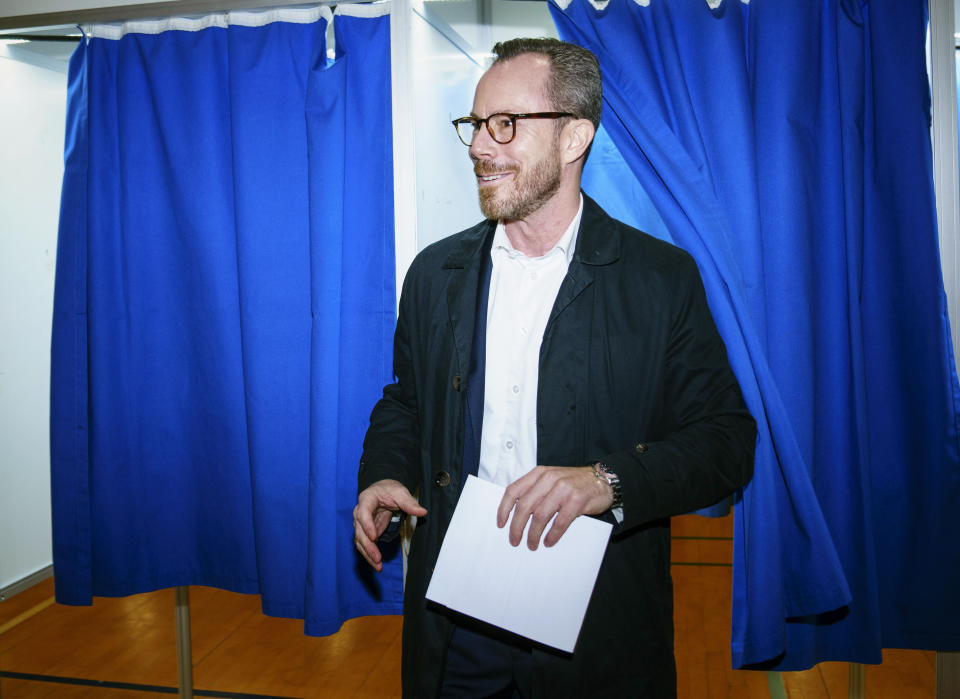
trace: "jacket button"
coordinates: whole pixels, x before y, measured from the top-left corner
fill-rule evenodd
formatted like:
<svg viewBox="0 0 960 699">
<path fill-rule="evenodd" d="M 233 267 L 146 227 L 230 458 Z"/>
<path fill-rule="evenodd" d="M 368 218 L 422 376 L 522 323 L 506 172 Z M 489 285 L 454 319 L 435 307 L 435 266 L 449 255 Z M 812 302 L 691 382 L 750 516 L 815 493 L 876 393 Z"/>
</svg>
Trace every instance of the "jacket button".
<svg viewBox="0 0 960 699">
<path fill-rule="evenodd" d="M 461 379 L 460 375 L 455 375 L 452 382 L 453 389 L 460 392 L 461 386 Z"/>
<path fill-rule="evenodd" d="M 442 470 L 436 473 L 435 480 L 435 484 L 440 487 L 445 487 L 449 484 L 451 479 L 449 473 Z"/>
<path fill-rule="evenodd" d="M 635 451 L 639 453 L 644 453 L 648 451 L 648 448 L 646 444 L 642 443 L 638 443 L 635 447 Z"/>
</svg>

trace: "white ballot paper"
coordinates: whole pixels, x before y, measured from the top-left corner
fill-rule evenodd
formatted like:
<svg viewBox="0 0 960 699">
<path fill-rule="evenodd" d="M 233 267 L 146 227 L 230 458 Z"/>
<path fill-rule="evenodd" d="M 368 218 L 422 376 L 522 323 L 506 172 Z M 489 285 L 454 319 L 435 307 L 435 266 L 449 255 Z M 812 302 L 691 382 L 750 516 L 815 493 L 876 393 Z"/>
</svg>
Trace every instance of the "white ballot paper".
<svg viewBox="0 0 960 699">
<path fill-rule="evenodd" d="M 441 547 L 438 560 L 426 593 L 427 598 L 456 611 L 497 626 L 535 641 L 568 652 L 573 651 L 612 528 L 610 524 L 590 517 L 577 517 L 554 547 L 540 546 L 533 552 L 526 545 L 526 529 L 519 547 L 509 544 L 509 524 L 501 529 L 496 526 L 496 513 L 505 489 L 501 486 L 481 480 L 471 475 L 465 485 Z"/>
</svg>

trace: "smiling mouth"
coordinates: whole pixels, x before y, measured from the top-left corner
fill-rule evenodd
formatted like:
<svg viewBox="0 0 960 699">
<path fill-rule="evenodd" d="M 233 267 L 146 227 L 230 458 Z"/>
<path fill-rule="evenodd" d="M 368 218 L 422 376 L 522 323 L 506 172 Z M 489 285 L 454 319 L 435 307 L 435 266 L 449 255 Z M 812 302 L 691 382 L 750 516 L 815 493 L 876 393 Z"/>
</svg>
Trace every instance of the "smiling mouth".
<svg viewBox="0 0 960 699">
<path fill-rule="evenodd" d="M 501 163 L 490 160 L 478 160 L 474 162 L 474 173 L 477 180 L 478 187 L 494 187 L 500 182 L 511 177 L 516 173 L 514 168 L 509 163 Z"/>
<path fill-rule="evenodd" d="M 477 174 L 478 180 L 482 183 L 492 183 L 498 181 L 507 177 L 513 173 L 505 172 L 507 173 L 485 174 Z"/>
</svg>

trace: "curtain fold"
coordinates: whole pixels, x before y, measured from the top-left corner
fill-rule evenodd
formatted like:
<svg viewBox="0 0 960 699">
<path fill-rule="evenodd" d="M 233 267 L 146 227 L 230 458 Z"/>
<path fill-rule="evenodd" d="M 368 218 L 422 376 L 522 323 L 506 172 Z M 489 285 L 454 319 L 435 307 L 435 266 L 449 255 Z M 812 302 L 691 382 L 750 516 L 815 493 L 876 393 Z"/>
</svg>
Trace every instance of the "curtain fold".
<svg viewBox="0 0 960 699">
<path fill-rule="evenodd" d="M 51 430 L 56 594 L 60 603 L 89 604 L 92 596 L 124 595 L 176 585 L 207 585 L 261 595 L 265 613 L 306 619 L 307 633 L 332 633 L 349 616 L 400 611 L 400 560 L 374 581 L 357 566 L 346 524 L 356 498 L 355 471 L 367 413 L 390 376 L 390 336 L 395 321 L 388 15 L 344 19 L 337 35 L 339 58 L 328 66 L 325 37 L 330 11 L 313 8 L 262 13 L 229 13 L 203 19 L 92 30 L 71 60 L 67 142 L 55 292 Z M 362 172 L 346 163 L 348 153 L 369 166 Z"/>
<path fill-rule="evenodd" d="M 391 563 L 376 575 L 353 548 L 353 508 L 356 502 L 356 475 L 370 411 L 392 376 L 393 334 L 395 323 L 395 288 L 389 17 L 370 18 L 345 14 L 368 12 L 363 7 L 339 7 L 334 26 L 337 57 L 335 64 L 323 71 L 313 71 L 307 91 L 307 106 L 312 284 L 311 438 L 309 502 L 310 532 L 326 532 L 310 550 L 308 559 L 306 631 L 317 635 L 337 630 L 343 614 L 358 616 L 371 613 L 368 595 L 396 614 L 402 610 L 402 569 L 398 542 L 383 551 Z M 338 362 L 332 363 L 323 348 L 335 343 L 342 347 Z M 330 597 L 332 589 L 348 593 L 360 581 L 365 595 L 341 594 L 340 599 Z"/>
<path fill-rule="evenodd" d="M 613 193 L 599 162 L 587 162 L 584 188 L 602 204 L 629 210 L 637 188 L 645 190 L 660 216 L 639 203 L 630 222 L 662 231 L 696 257 L 714 315 L 759 431 L 754 479 L 738 498 L 735 520 L 732 651 L 734 665 L 803 670 L 824 659 L 879 663 L 882 646 L 954 650 L 960 647 L 960 572 L 960 520 L 949 511 L 960 496 L 957 385 L 938 258 L 928 131 L 929 102 L 924 61 L 924 3 L 807 1 L 756 3 L 608 3 L 599 8 L 583 0 L 550 7 L 561 36 L 596 52 L 604 75 L 604 127 L 621 158 L 616 171 L 633 175 Z"/>
</svg>

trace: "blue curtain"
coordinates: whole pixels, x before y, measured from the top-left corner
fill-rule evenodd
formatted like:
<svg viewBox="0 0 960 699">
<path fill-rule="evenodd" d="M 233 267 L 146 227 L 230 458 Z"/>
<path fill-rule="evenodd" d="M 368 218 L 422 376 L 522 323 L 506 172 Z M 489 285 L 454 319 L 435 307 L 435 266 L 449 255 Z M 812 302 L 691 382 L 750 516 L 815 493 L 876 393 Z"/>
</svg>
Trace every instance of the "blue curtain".
<svg viewBox="0 0 960 699">
<path fill-rule="evenodd" d="M 897 0 L 788 0 L 759 3 L 651 0 L 645 5 L 613 1 L 599 10 L 585 0 L 574 0 L 564 8 L 550 6 L 561 36 L 597 52 L 604 76 L 604 128 L 619 156 L 588 162 L 584 187 L 603 205 L 689 250 L 700 266 L 714 314 L 759 430 L 755 476 L 738 498 L 735 520 L 732 656 L 734 665 L 803 670 L 822 660 L 881 662 L 881 647 L 960 650 L 960 559 L 958 389 L 938 257 L 929 136 L 929 101 L 924 54 L 926 3 Z M 597 172 L 612 161 L 616 176 Z M 644 189 L 657 213 L 644 204 Z"/>
<path fill-rule="evenodd" d="M 51 420 L 55 582 L 58 602 L 89 605 L 92 596 L 124 595 L 171 586 L 202 585 L 261 595 L 265 613 L 304 619 L 307 634 L 331 634 L 349 616 L 401 611 L 402 573 L 398 557 L 378 576 L 369 575 L 351 547 L 356 467 L 370 408 L 391 376 L 390 365 L 395 306 L 389 17 L 336 16 L 337 59 L 328 65 L 325 43 L 326 19 L 143 34 L 81 41 L 70 66 L 66 153 L 55 294 Z"/>
</svg>

